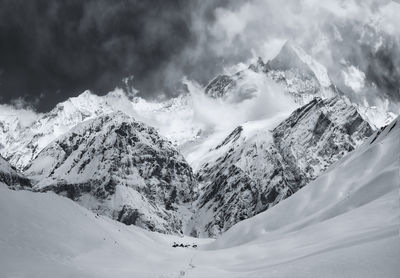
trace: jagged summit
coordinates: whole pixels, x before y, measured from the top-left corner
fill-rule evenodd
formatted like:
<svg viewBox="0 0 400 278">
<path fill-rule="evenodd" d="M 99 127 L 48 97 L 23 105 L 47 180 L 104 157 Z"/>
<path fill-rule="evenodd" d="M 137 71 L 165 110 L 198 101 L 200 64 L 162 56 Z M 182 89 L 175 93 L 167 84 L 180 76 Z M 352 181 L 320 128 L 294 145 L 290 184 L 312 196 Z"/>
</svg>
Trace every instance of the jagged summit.
<svg viewBox="0 0 400 278">
<path fill-rule="evenodd" d="M 285 71 L 293 69 L 297 69 L 300 71 L 304 71 L 308 74 L 314 74 L 307 64 L 304 60 L 305 54 L 298 48 L 294 46 L 291 42 L 287 41 L 282 47 L 280 51 L 276 57 L 269 61 L 268 60 L 268 65 L 274 70 L 278 70 Z"/>
<path fill-rule="evenodd" d="M 286 41 L 277 56 L 276 56 L 271 60 L 267 62 L 268 67 L 272 70 L 279 71 L 290 71 L 296 70 L 300 73 L 313 76 L 316 78 L 322 87 L 328 87 L 332 85 L 332 83 L 328 75 L 327 69 L 304 51 L 301 47 L 290 41 Z"/>
</svg>

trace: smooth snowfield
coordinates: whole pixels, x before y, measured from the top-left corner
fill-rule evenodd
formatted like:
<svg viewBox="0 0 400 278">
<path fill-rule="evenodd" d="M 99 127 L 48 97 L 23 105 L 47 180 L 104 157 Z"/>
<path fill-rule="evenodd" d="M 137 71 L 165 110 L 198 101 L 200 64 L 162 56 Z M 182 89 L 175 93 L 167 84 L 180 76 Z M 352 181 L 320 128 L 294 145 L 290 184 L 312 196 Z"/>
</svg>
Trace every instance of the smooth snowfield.
<svg viewBox="0 0 400 278">
<path fill-rule="evenodd" d="M 378 135 L 373 136 L 358 149 L 348 155 L 319 178 L 269 210 L 234 226 L 214 242 L 189 238 L 181 238 L 148 232 L 133 226 L 128 226 L 96 215 L 70 200 L 51 193 L 34 193 L 26 191 L 11 191 L 0 185 L 0 277 L 364 277 L 400 277 L 399 197 L 400 120 L 396 120 Z M 179 242 L 198 243 L 199 249 L 171 248 L 173 241 Z"/>
</svg>

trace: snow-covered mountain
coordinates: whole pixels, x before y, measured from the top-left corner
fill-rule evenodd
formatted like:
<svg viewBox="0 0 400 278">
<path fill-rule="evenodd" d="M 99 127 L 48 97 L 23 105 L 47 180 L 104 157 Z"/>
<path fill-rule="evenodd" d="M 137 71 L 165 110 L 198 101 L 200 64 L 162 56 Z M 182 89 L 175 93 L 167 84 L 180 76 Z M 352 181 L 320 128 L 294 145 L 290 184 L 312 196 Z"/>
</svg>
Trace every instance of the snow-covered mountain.
<svg viewBox="0 0 400 278">
<path fill-rule="evenodd" d="M 155 129 L 137 121 L 121 112 L 116 112 L 94 118 L 77 125 L 68 132 L 46 146 L 26 168 L 25 173 L 31 177 L 34 182 L 34 189 L 42 191 L 52 191 L 70 198 L 92 210 L 127 224 L 134 224 L 150 230 L 172 233 L 182 233 L 181 209 L 184 209 L 183 205 L 191 201 L 194 182 L 192 170 L 183 157 L 176 150 L 169 141 L 159 135 Z"/>
<path fill-rule="evenodd" d="M 90 93 L 88 90 L 77 97 L 70 98 L 64 102 L 60 103 L 53 109 L 49 112 L 42 115 L 30 125 L 26 127 L 21 127 L 14 129 L 13 140 L 8 140 L 1 152 L 4 157 L 14 166 L 22 170 L 30 161 L 36 157 L 38 153 L 52 141 L 69 130 L 76 125 L 85 120 L 91 119 L 102 114 L 113 112 L 113 110 L 102 98 Z M 4 132 L 10 136 L 13 132 Z"/>
<path fill-rule="evenodd" d="M 201 184 L 201 194 L 197 204 L 199 208 L 193 219 L 191 225 L 200 236 L 214 236 L 228 229 L 236 223 L 252 216 L 267 209 L 288 197 L 312 180 L 319 176 L 331 165 L 353 150 L 372 134 L 372 130 L 370 126 L 360 115 L 347 99 L 339 97 L 324 100 L 317 98 L 293 112 L 291 116 L 276 126 L 274 122 L 269 120 L 250 122 L 237 127 L 226 139 L 208 153 L 203 159 L 203 164 L 197 174 L 198 179 Z"/>
</svg>

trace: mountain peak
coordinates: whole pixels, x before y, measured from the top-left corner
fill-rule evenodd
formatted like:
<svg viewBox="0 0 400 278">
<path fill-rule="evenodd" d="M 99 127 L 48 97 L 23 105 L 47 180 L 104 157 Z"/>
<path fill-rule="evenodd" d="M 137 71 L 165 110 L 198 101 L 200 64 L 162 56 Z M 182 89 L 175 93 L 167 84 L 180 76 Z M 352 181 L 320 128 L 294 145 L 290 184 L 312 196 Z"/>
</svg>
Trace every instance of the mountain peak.
<svg viewBox="0 0 400 278">
<path fill-rule="evenodd" d="M 273 70 L 287 71 L 292 70 L 299 70 L 316 78 L 322 87 L 329 87 L 333 85 L 328 75 L 327 69 L 304 51 L 301 47 L 291 41 L 288 40 L 282 47 L 280 51 L 276 57 L 267 63 Z"/>
<path fill-rule="evenodd" d="M 312 72 L 308 66 L 303 60 L 301 56 L 304 56 L 304 53 L 301 53 L 300 48 L 296 47 L 292 42 L 288 41 L 282 46 L 280 51 L 276 57 L 269 61 L 269 65 L 275 70 L 281 70 L 285 71 L 293 68 L 297 68 L 302 70 L 306 70 Z"/>
<path fill-rule="evenodd" d="M 190 201 L 194 179 L 191 168 L 180 153 L 173 147 L 172 143 L 160 136 L 154 128 L 136 121 L 122 112 L 116 112 L 104 115 L 82 122 L 46 146 L 28 166 L 25 172 L 32 176 L 35 186 L 35 190 L 46 191 L 52 191 L 70 198 L 91 209 L 129 225 L 134 224 L 148 229 L 166 233 L 182 233 L 182 223 L 178 218 L 176 211 L 181 204 Z"/>
</svg>

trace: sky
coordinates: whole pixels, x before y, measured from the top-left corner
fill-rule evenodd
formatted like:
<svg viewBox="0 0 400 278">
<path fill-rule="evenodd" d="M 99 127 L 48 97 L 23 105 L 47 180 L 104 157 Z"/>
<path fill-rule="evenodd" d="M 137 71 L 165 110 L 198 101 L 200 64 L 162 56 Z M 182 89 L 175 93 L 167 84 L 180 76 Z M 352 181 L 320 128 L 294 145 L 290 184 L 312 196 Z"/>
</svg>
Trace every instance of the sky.
<svg viewBox="0 0 400 278">
<path fill-rule="evenodd" d="M 394 101 L 400 101 L 400 37 L 399 4 L 389 0 L 335 0 L 331 1 L 303 0 L 250 0 L 244 1 L 230 0 L 158 0 L 115 0 L 76 0 L 62 1 L 30 0 L 0 0 L 0 103 L 9 103 L 21 106 L 28 105 L 40 112 L 48 111 L 57 103 L 88 89 L 101 96 L 119 85 L 124 77 L 133 76 L 132 84 L 142 97 L 150 99 L 160 99 L 174 97 L 182 91 L 181 80 L 188 78 L 204 85 L 218 73 L 229 71 L 260 56 L 265 60 L 272 58 L 287 39 L 293 41 L 305 49 L 328 68 L 331 77 L 342 90 L 351 90 L 354 96 L 361 92 L 373 100 L 377 94 L 385 96 Z M 375 84 L 364 90 L 358 90 L 360 82 L 369 82 Z"/>
</svg>

